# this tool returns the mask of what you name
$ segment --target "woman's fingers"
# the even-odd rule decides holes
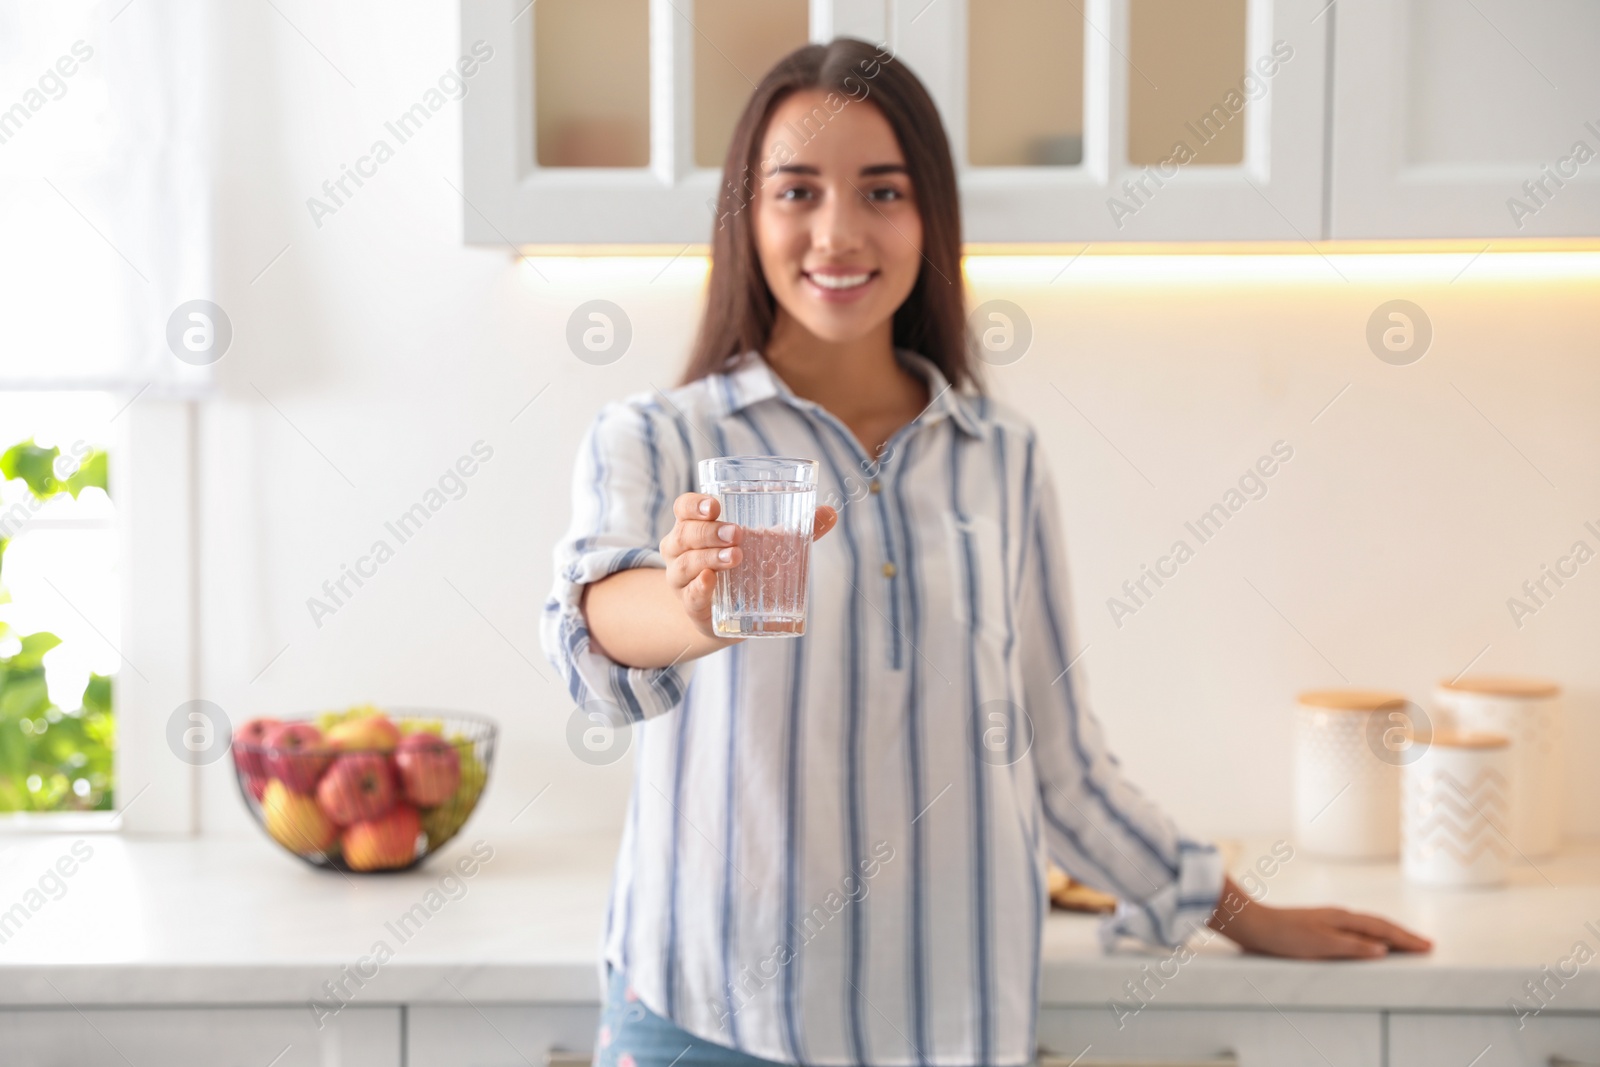
[[[1342,928],[1362,935],[1403,951],[1423,952],[1432,949],[1431,941],[1381,917],[1362,913],[1348,912],[1341,909],[1331,918],[1334,924]]]
[[[683,586],[699,578],[704,571],[725,570],[737,564],[741,557],[742,550],[736,546],[726,546],[719,549],[706,549],[689,551],[677,555],[669,565]]]
[[[676,522],[673,528],[660,543],[660,550],[669,561],[696,550],[715,549],[739,543],[740,531],[738,525],[714,521],[720,510],[715,498],[705,494],[685,493],[675,499],[673,508]],[[684,572],[684,581],[689,580],[700,568]]]
[[[1432,942],[1378,916],[1348,911],[1340,908],[1306,909],[1302,914],[1312,925],[1314,943],[1304,955],[1326,958],[1372,958],[1386,956],[1391,949],[1420,952],[1431,950]]]
[[[719,548],[739,543],[740,531],[738,525],[711,521],[679,521],[662,542],[662,552],[669,558],[697,549]]]
[[[712,604],[718,571],[737,565],[743,554],[737,546],[742,533],[736,524],[717,522],[721,507],[715,498],[706,494],[684,493],[675,498],[673,508],[676,524],[659,546],[668,563],[668,582],[679,593],[687,613],[700,631],[709,636],[717,636],[711,630]]]
[[[1392,950],[1426,951],[1432,947],[1431,942],[1377,916],[1352,912],[1337,907],[1273,908],[1258,904],[1241,913],[1239,926],[1223,931],[1247,951],[1292,958],[1313,959],[1367,959],[1384,957]]]
[[[673,513],[676,520],[703,520],[716,518],[720,511],[719,502],[710,495],[695,493],[683,493],[674,500]]]
[[[1388,950],[1384,942],[1330,927],[1326,929],[1321,948],[1315,955],[1321,958],[1371,958],[1385,956]]]
[[[837,511],[829,506],[824,505],[817,508],[815,514],[812,541],[818,540],[827,533],[836,525],[838,517]]]
[[[711,604],[715,586],[715,572],[710,570],[702,570],[688,581],[683,588],[683,595],[685,606],[691,617],[700,620],[709,620],[711,613]]]

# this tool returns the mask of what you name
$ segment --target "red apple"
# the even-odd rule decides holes
[[[393,772],[386,757],[377,753],[358,752],[339,755],[318,784],[316,794],[318,802],[326,813],[340,826],[377,818],[393,807],[398,792]]]
[[[460,755],[454,746],[438,735],[427,732],[407,734],[400,741],[394,757],[406,798],[419,807],[428,808],[443,803],[455,794],[461,779]]]
[[[331,746],[342,751],[374,751],[388,753],[395,749],[401,738],[400,732],[393,722],[381,713],[338,722],[327,730],[326,739]]]
[[[403,803],[395,806],[378,818],[354,823],[342,833],[343,856],[352,869],[362,871],[402,867],[410,863],[414,857],[421,826],[418,811],[409,805]]]
[[[259,775],[248,775],[246,779],[246,787],[251,795],[258,801],[262,801],[268,784],[272,779]]]
[[[285,722],[271,728],[266,735],[265,769],[268,775],[279,780],[295,793],[310,794],[333,758],[333,754],[326,745],[322,735],[315,725],[305,722]]]
[[[249,720],[234,733],[232,741],[232,754],[238,769],[251,778],[266,776],[264,747],[266,735],[279,724],[278,720],[263,717]]]

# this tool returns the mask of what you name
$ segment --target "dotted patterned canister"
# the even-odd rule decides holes
[[[1307,852],[1326,857],[1349,859],[1389,859],[1398,855],[1400,768],[1412,752],[1413,706],[1397,691],[1339,689],[1301,692],[1296,711],[1294,827],[1297,841]]]

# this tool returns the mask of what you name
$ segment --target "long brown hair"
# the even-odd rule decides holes
[[[921,81],[898,58],[862,40],[840,37],[828,43],[807,45],[782,58],[756,87],[736,125],[726,155],[713,230],[707,302],[681,385],[732,368],[745,351],[765,349],[775,320],[776,301],[765,279],[756,251],[750,207],[765,171],[757,157],[769,119],[777,105],[796,90],[818,89],[847,98],[840,106],[871,101],[887,119],[903,152],[923,227],[922,266],[912,291],[893,315],[893,345],[920,353],[934,362],[954,388],[982,390],[967,345],[960,257],[961,243],[958,193],[951,152],[937,109]],[[825,123],[829,111],[820,107],[816,113]]]

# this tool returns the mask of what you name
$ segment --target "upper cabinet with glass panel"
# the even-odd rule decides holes
[[[880,44],[921,76],[941,111],[960,177],[965,240],[971,244],[1268,240],[1297,243],[1336,236],[1456,235],[1483,228],[1485,176],[1527,159],[1560,161],[1559,132],[1584,133],[1555,102],[1536,100],[1545,82],[1596,99],[1596,66],[1585,59],[1599,32],[1592,0],[1554,0],[1525,25],[1524,57],[1495,56],[1491,22],[1511,0],[1478,0],[1486,12],[1469,17],[1444,0],[969,0],[503,0],[462,0],[463,48],[481,40],[494,49],[464,103],[465,226],[469,242],[514,245],[704,245],[710,238],[721,165],[734,123],[756,82],[776,59],[806,41],[848,34]],[[1600,191],[1582,175],[1563,212],[1545,212],[1545,232],[1600,233]],[[1467,132],[1508,98],[1540,109],[1538,122],[1502,121],[1485,137]],[[1546,66],[1563,75],[1538,82],[1515,77]],[[1476,190],[1446,189],[1466,177]]]
[[[1316,18],[1321,4],[1295,0],[1007,0],[916,1],[891,6],[890,45],[926,80],[949,121],[961,171],[966,239],[971,243],[1100,242],[1254,239],[1315,240],[1322,231],[1322,128],[1326,21]]]

